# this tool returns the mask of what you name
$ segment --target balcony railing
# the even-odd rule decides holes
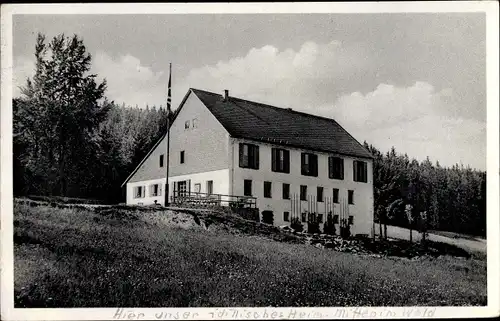
[[[180,191],[173,191],[173,195],[171,197],[171,204],[194,204],[202,206],[224,206],[242,208],[256,208],[256,198],[248,196],[227,195],[221,194],[213,194],[196,192]]]

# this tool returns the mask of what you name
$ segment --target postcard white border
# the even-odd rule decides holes
[[[12,14],[172,14],[229,13],[233,14],[258,13],[375,13],[427,12],[431,13],[446,12],[482,12],[486,13],[487,65],[487,234],[488,307],[414,307],[426,312],[428,318],[452,318],[491,317],[500,315],[499,246],[500,223],[498,198],[500,194],[499,183],[499,76],[499,53],[498,30],[499,26],[498,5],[496,1],[466,1],[452,2],[370,2],[348,3],[258,3],[138,4],[8,4],[1,7],[1,163],[0,173],[1,235],[1,319],[10,320],[111,320],[118,309],[111,308],[13,309],[13,286],[12,169]],[[388,310],[395,312],[394,318],[407,318],[403,313],[412,307],[368,307],[359,309],[338,307],[340,308],[129,308],[124,310],[135,314],[136,319],[155,319],[155,313],[179,313],[179,319],[282,319],[292,316],[299,319],[392,318],[388,314]],[[184,312],[190,312],[189,317],[183,318]],[[142,312],[144,318],[137,318]],[[193,313],[198,314],[193,318]]]

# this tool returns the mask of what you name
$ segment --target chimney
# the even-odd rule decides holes
[[[224,102],[228,101],[229,95],[229,90],[225,89],[224,91],[224,95],[223,100]]]

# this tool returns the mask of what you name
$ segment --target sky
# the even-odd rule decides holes
[[[486,170],[486,18],[484,13],[366,13],[362,14],[202,14],[112,15],[13,15],[14,97],[19,95],[19,89],[34,72],[34,49],[37,32],[44,33],[48,40],[61,33],[69,36],[76,34],[81,37],[92,56],[92,72],[107,81],[107,97],[117,103],[141,107],[165,105],[168,76],[168,64],[172,62],[172,101],[175,110],[190,87],[221,93],[227,88],[232,96],[334,118],[361,143],[365,140],[384,152],[394,146],[397,151],[422,160],[427,157],[445,166],[460,164]]]

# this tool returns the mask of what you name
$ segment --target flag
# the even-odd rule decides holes
[[[172,74],[171,64],[171,62],[169,65],[169,73],[168,88],[167,105],[167,113],[169,117],[171,113],[171,77]]]

